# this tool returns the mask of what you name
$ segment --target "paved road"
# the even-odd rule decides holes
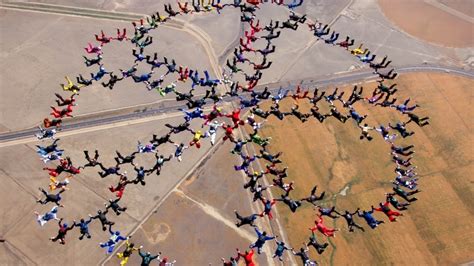
[[[73,119],[65,120],[63,127],[63,132],[71,131],[96,126],[109,124],[152,116],[158,116],[176,111],[180,108],[187,108],[183,102],[176,102],[176,105],[162,108],[150,108],[139,112],[133,111],[130,113],[114,115],[109,115],[105,117],[97,118],[83,118],[82,121],[76,121]],[[327,86],[333,84],[345,84],[377,78],[377,75],[373,74],[369,69],[364,71],[340,73],[331,77],[314,80],[298,80],[266,84],[257,86],[256,90],[260,90],[267,86],[276,91],[280,86],[288,86],[293,87],[301,83],[306,87],[313,86]],[[409,66],[396,69],[399,73],[422,72],[439,72],[459,75],[470,78],[474,78],[474,72],[461,69],[441,66],[432,66],[424,65],[422,66]],[[0,143],[4,143],[20,139],[30,138],[38,131],[37,127],[23,130],[5,133],[0,134]],[[225,97],[223,102],[230,102],[235,100],[235,98]],[[105,111],[103,116],[107,115]]]

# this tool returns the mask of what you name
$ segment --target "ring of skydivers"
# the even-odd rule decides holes
[[[107,217],[110,208],[117,216],[128,209],[120,204],[127,185],[146,185],[146,177],[154,173],[159,176],[163,166],[174,157],[181,163],[185,150],[192,146],[201,147],[203,139],[209,139],[211,145],[215,145],[218,131],[223,131],[223,141],[231,141],[234,145],[231,153],[241,158],[241,164],[233,166],[236,171],[242,171],[248,181],[242,186],[252,193],[254,202],[261,202],[262,212],[243,216],[235,209],[237,228],[246,225],[255,227],[256,241],[249,246],[249,250],[242,252],[237,249],[236,255],[222,261],[224,265],[237,265],[237,261],[243,259],[246,265],[253,265],[254,248],[260,254],[266,241],[276,239],[276,249],[273,256],[281,261],[286,249],[299,258],[304,265],[315,265],[316,261],[308,256],[309,247],[313,247],[321,255],[329,244],[317,238],[316,231],[327,237],[334,237],[339,228],[328,228],[323,221],[324,216],[334,219],[343,217],[347,224],[349,232],[366,230],[356,222],[356,217],[361,217],[372,230],[385,222],[374,217],[374,211],[383,212],[392,223],[417,199],[411,195],[418,193],[416,167],[412,165],[413,145],[397,146],[394,140],[409,137],[415,133],[407,129],[406,124],[413,122],[421,127],[429,124],[429,117],[421,117],[413,113],[418,104],[409,106],[410,99],[399,101],[395,96],[397,91],[396,84],[386,85],[385,80],[396,79],[397,73],[393,70],[385,71],[391,62],[386,55],[379,63],[375,62],[376,56],[361,44],[353,49],[355,40],[349,36],[338,41],[339,33],[331,30],[329,25],[309,19],[293,11],[304,1],[296,0],[289,4],[279,0],[271,0],[272,4],[288,7],[290,11],[288,19],[284,21],[271,20],[268,25],[261,25],[255,14],[265,4],[258,0],[236,1],[224,4],[219,1],[193,0],[191,5],[179,2],[176,10],[169,4],[165,5],[166,17],[157,13],[133,23],[134,35],[127,37],[127,29],[117,29],[116,36],[108,36],[103,32],[94,36],[99,45],[88,44],[84,58],[87,67],[97,66],[99,70],[88,78],[78,74],[75,84],[68,76],[61,88],[70,94],[67,98],[61,94],[55,93],[57,106],[51,106],[53,118],[45,118],[36,135],[39,140],[52,140],[47,146],[37,145],[37,152],[46,165],[43,169],[49,173],[49,191],[40,188],[42,196],[37,202],[41,204],[53,203],[55,207],[43,214],[35,212],[38,223],[42,226],[51,220],[57,220],[59,225],[58,234],[49,240],[65,244],[67,232],[77,227],[80,233],[79,239],[90,238],[89,225],[92,221],[99,221],[103,230],[110,232],[110,238],[98,243],[108,254],[112,253],[119,242],[126,240],[125,250],[116,254],[124,266],[135,250],[141,257],[143,266],[155,259],[162,265],[171,265],[175,263],[160,253],[142,252],[142,247],[137,248],[128,238],[112,228],[117,225]],[[336,119],[342,123],[352,120],[359,130],[361,141],[372,141],[371,131],[380,133],[389,148],[396,174],[391,191],[387,192],[381,202],[364,209],[340,210],[333,206],[321,206],[326,192],[317,192],[317,185],[308,189],[308,197],[297,199],[290,197],[295,183],[286,180],[289,174],[288,167],[281,167],[281,152],[272,152],[268,149],[272,138],[259,135],[259,131],[270,115],[282,120],[290,116],[304,123],[314,118],[322,124],[326,119]],[[81,166],[74,165],[71,158],[60,148],[56,134],[60,130],[63,119],[71,116],[80,91],[97,82],[112,90],[117,83],[128,78],[163,96],[174,93],[176,101],[183,102],[184,123],[176,125],[166,124],[170,131],[162,136],[153,135],[148,143],[138,143],[136,152],[126,155],[116,151],[115,165],[105,165],[99,161],[99,153],[96,149],[92,155],[87,150],[83,152],[87,163]],[[279,38],[283,30],[295,30],[305,24],[316,38],[328,45],[342,48],[370,67],[379,78],[377,87],[370,94],[364,94],[364,87],[355,86],[349,94],[336,88],[331,91],[305,88],[301,85],[275,90],[266,87],[262,90],[256,88],[264,72],[271,67],[270,55],[277,49],[272,40]],[[177,64],[174,59],[159,57],[157,53],[145,54],[145,48],[154,42],[150,32],[175,17],[186,14],[220,13],[230,6],[241,10],[240,20],[248,26],[244,37],[240,38],[240,43],[226,63],[227,68],[220,77],[212,77],[207,70],[202,72]],[[96,214],[67,224],[57,217],[63,193],[67,190],[71,178],[85,169],[96,167],[101,170],[96,173],[102,178],[117,176],[117,184],[108,188],[116,197],[105,203],[105,209],[98,210]],[[308,242],[299,248],[289,248],[280,237],[271,235],[254,225],[257,218],[273,219],[272,208],[276,203],[285,204],[294,213],[303,203],[314,204],[317,214]],[[131,51],[135,62],[116,74],[108,71],[102,63],[104,46],[112,42],[130,42],[135,48]],[[408,119],[394,124],[371,126],[364,122],[367,116],[356,111],[355,104],[362,104],[394,109]],[[157,161],[151,168],[135,165],[136,155],[151,153]],[[286,98],[292,98],[294,103],[289,112],[281,112],[279,103]],[[190,134],[190,144],[173,142],[172,136],[178,134]],[[174,154],[164,155],[157,150],[162,145],[172,145],[176,148]],[[224,102],[238,99],[239,106],[228,112],[224,112]],[[130,164],[134,170],[134,178],[129,178],[120,166]],[[306,101],[311,107],[310,112],[304,113],[299,108],[300,101]],[[201,129],[191,129],[190,124],[195,118],[203,121]],[[281,195],[273,200],[267,190],[271,187],[278,189]],[[138,73],[138,64],[149,66],[150,72]],[[191,82],[191,88],[187,91],[179,91],[178,86]],[[323,113],[319,107],[323,104],[329,105],[329,113]],[[261,171],[257,171],[255,165],[259,161],[266,165]],[[194,92],[200,89],[206,90],[204,96],[200,97]],[[247,58],[249,54],[262,58],[258,61]],[[154,71],[162,69],[164,74],[157,78]],[[243,72],[242,66],[253,69],[253,73]],[[260,106],[265,102],[271,106],[266,111]],[[171,83],[164,82],[167,76],[175,77]],[[226,88],[225,93],[219,93],[217,88]],[[253,46],[257,44],[264,44],[260,49]],[[250,150],[259,150],[252,156]],[[242,80],[236,81],[235,76],[240,76]]]

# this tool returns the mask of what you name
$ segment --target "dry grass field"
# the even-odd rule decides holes
[[[444,1],[446,11],[424,1],[402,0],[393,1],[387,0],[378,0],[379,5],[385,16],[397,26],[407,33],[420,39],[440,45],[451,47],[472,47],[474,43],[472,36],[474,32],[474,26],[471,15],[473,10],[472,1]],[[456,16],[455,13],[447,13],[449,9],[464,13],[465,16]],[[443,7],[443,5],[438,6]]]
[[[374,230],[369,229],[362,219],[357,218],[357,222],[366,228],[366,232],[349,233],[342,217],[335,222],[326,217],[325,224],[342,229],[330,241],[318,233],[320,240],[329,241],[331,246],[320,256],[311,249],[311,256],[324,265],[364,265],[371,264],[386,265],[390,264],[407,265],[450,265],[473,261],[474,233],[472,225],[474,205],[473,190],[472,108],[472,96],[473,80],[445,74],[403,74],[398,80],[398,99],[412,98],[412,103],[420,104],[417,114],[430,116],[430,126],[421,128],[411,123],[408,128],[417,132],[413,136],[397,143],[414,143],[416,152],[414,160],[420,179],[421,193],[417,194],[418,200],[394,223],[390,223],[382,213],[375,213],[376,217],[387,222]],[[325,190],[327,195],[322,204],[326,206],[336,205],[338,210],[368,209],[385,199],[384,193],[391,190],[391,181],[395,176],[393,169],[394,164],[390,162],[389,147],[377,133],[373,131],[374,139],[371,143],[359,140],[359,131],[352,119],[343,124],[331,117],[322,124],[313,119],[303,124],[291,116],[282,122],[272,117],[263,129],[264,135],[273,137],[270,151],[283,151],[282,159],[289,167],[289,180],[295,180],[296,189],[291,194],[293,198],[304,198],[316,183],[319,187],[318,192]],[[285,204],[279,204],[278,208],[286,228],[292,247],[299,248],[310,234],[309,227],[313,226],[316,212],[306,203],[293,215]],[[372,126],[397,121],[403,117],[392,109],[369,106],[365,103],[358,103],[354,106],[361,114],[368,114],[367,122]],[[376,83],[364,84],[366,95],[371,93]],[[289,109],[293,100],[287,99],[281,104],[283,109]],[[274,189],[274,197],[279,196],[280,190]],[[352,86],[347,86],[347,95]],[[308,111],[303,105],[299,108]]]

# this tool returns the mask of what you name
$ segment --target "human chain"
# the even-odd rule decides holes
[[[55,203],[54,208],[42,215],[36,212],[38,222],[42,227],[50,220],[58,220],[59,228],[57,236],[49,238],[65,245],[67,232],[77,227],[80,233],[79,239],[90,238],[89,223],[99,220],[104,231],[109,230],[110,238],[98,245],[111,255],[119,242],[126,240],[126,249],[116,255],[121,259],[121,265],[125,265],[134,251],[139,251],[144,266],[156,259],[163,265],[173,265],[174,261],[142,250],[129,242],[130,238],[113,229],[115,223],[106,216],[111,209],[117,216],[128,209],[120,204],[128,185],[146,185],[146,177],[152,174],[161,175],[162,167],[174,158],[181,163],[186,150],[193,146],[200,149],[203,139],[208,139],[211,145],[216,144],[217,131],[224,130],[223,141],[231,141],[234,145],[231,153],[241,158],[241,164],[234,166],[234,170],[243,172],[249,180],[242,186],[253,194],[253,201],[262,204],[263,212],[242,216],[236,209],[237,227],[248,225],[255,227],[256,239],[244,253],[237,249],[237,254],[228,260],[222,259],[224,265],[235,265],[242,258],[246,265],[253,265],[254,248],[260,254],[265,243],[275,239],[278,244],[273,256],[281,261],[286,249],[301,259],[304,265],[316,265],[316,261],[307,256],[308,247],[312,246],[321,255],[329,245],[318,240],[315,231],[326,237],[333,237],[339,229],[326,227],[323,216],[333,219],[343,217],[347,224],[349,232],[366,229],[356,222],[356,217],[363,218],[370,228],[374,229],[385,221],[374,218],[374,211],[383,212],[393,223],[416,198],[411,195],[418,193],[416,167],[412,165],[413,146],[396,146],[395,141],[398,137],[407,138],[415,133],[405,126],[412,121],[421,127],[429,124],[428,117],[420,117],[413,112],[419,105],[409,105],[410,99],[399,101],[394,96],[397,91],[396,84],[388,86],[383,81],[397,78],[395,70],[383,71],[392,63],[386,56],[378,63],[374,62],[376,56],[361,44],[352,50],[355,40],[350,36],[338,41],[340,34],[330,29],[329,25],[307,19],[305,15],[296,14],[293,10],[302,4],[302,0],[296,0],[288,4],[277,0],[270,3],[290,8],[289,18],[284,21],[272,21],[266,25],[261,25],[255,14],[263,3],[255,0],[239,1],[223,4],[220,0],[208,2],[193,0],[190,8],[187,3],[178,2],[176,11],[170,3],[165,5],[166,17],[157,13],[133,23],[134,31],[133,37],[127,37],[127,29],[117,29],[116,36],[108,36],[102,31],[95,36],[98,45],[89,43],[85,50],[92,58],[84,56],[86,67],[98,66],[98,72],[90,74],[90,79],[78,74],[75,84],[68,76],[65,84],[61,84],[62,90],[71,93],[68,97],[55,93],[57,106],[51,106],[53,118],[45,118],[37,136],[39,140],[52,139],[52,143],[46,146],[37,145],[37,152],[48,166],[44,168],[50,177],[49,192],[40,187],[43,197],[37,201],[42,204]],[[393,181],[393,191],[387,192],[382,202],[365,210],[340,210],[333,206],[323,206],[318,202],[324,200],[325,192],[318,192],[316,184],[304,199],[290,198],[295,182],[287,182],[288,168],[282,167],[281,152],[272,152],[268,149],[272,138],[259,135],[259,131],[271,115],[283,120],[288,117],[293,117],[304,123],[314,118],[321,123],[332,117],[343,123],[351,119],[360,131],[360,140],[372,141],[371,131],[379,132],[388,145],[397,176]],[[113,89],[117,83],[128,78],[163,96],[173,93],[177,101],[184,101],[188,109],[181,109],[185,121],[177,125],[166,124],[170,131],[162,136],[153,135],[148,143],[138,142],[136,151],[130,154],[123,154],[116,150],[115,165],[105,165],[99,161],[99,153],[96,149],[92,155],[84,151],[87,164],[75,167],[72,160],[59,145],[55,135],[61,128],[62,120],[71,117],[80,91],[98,81],[105,88]],[[317,88],[280,88],[275,94],[268,88],[258,91],[254,89],[261,79],[265,70],[271,68],[270,56],[277,50],[272,41],[282,36],[282,31],[296,30],[304,24],[316,38],[328,45],[340,47],[366,64],[379,76],[378,85],[369,95],[364,95],[363,87],[355,86],[348,97],[344,97],[346,92],[336,88],[330,93]],[[150,32],[178,15],[219,12],[231,7],[238,8],[241,12],[240,20],[247,24],[247,29],[233,53],[233,57],[228,59],[221,79],[212,76],[207,70],[199,71],[177,63],[174,59],[159,57],[157,53],[145,53],[146,48],[154,42]],[[98,175],[102,178],[117,176],[119,181],[108,189],[117,196],[105,203],[105,209],[98,210],[96,214],[68,224],[57,217],[63,193],[67,190],[71,179],[85,169],[99,167]],[[307,243],[298,249],[291,248],[276,236],[270,236],[254,224],[257,218],[273,219],[272,208],[278,202],[288,206],[293,214],[304,203],[315,205],[317,215]],[[102,62],[104,53],[103,47],[112,42],[131,42],[135,47],[131,53],[134,59],[133,65],[123,69],[117,74],[107,71]],[[364,122],[367,116],[354,109],[359,104],[391,108],[407,117],[407,121],[398,121],[394,124],[371,126]],[[149,169],[135,164],[135,158],[146,154],[155,156],[155,164]],[[239,107],[229,112],[225,112],[221,103],[228,98],[238,99]],[[280,102],[286,99],[293,99],[293,105],[288,113],[280,110]],[[187,134],[191,137],[189,143],[179,143],[172,140],[172,135]],[[168,155],[160,154],[158,148],[163,145],[174,145],[174,153]],[[121,165],[132,165],[134,170],[134,178],[129,179],[126,172],[121,169]],[[248,124],[252,129],[251,134],[239,136],[236,130]],[[280,197],[271,199],[267,192],[271,188],[277,189],[282,193]],[[201,119],[203,129],[192,129],[189,124],[195,119]],[[309,114],[302,112],[299,108],[302,101],[309,103],[311,107]],[[260,161],[266,162],[265,171],[255,171],[253,166]],[[139,64],[148,66],[150,70],[144,73],[137,73]],[[226,86],[231,88],[222,95],[215,89],[219,86]],[[195,89],[205,89],[205,94],[202,98],[194,95]],[[252,142],[258,150],[257,154],[250,154],[248,147]],[[264,186],[260,179],[272,177],[270,186]],[[255,44],[257,40],[265,40],[265,47],[257,48]],[[186,83],[191,83],[191,88],[185,91],[177,89]],[[244,65],[250,66],[254,73],[246,73],[242,70]],[[328,105],[330,113],[323,113],[320,108],[324,104]],[[212,109],[207,112],[203,107],[212,102]],[[265,111],[260,105],[267,102],[271,105]],[[164,74],[155,77],[156,70],[163,70]],[[172,82],[164,84],[167,76],[172,76]],[[251,61],[249,54],[259,58]],[[243,115],[243,111],[250,111],[250,115]],[[335,107],[339,101],[343,108]],[[397,197],[402,198],[405,202],[398,201]],[[243,83],[236,80],[237,75]]]

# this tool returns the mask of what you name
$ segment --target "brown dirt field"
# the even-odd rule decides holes
[[[450,7],[469,16],[474,17],[474,0],[454,0],[456,1],[450,0],[438,0],[438,2]]]
[[[423,40],[444,46],[453,47],[470,47],[474,46],[474,25],[453,15],[435,7],[422,1],[404,0],[390,1],[392,0],[378,0],[379,5],[385,16],[397,26],[407,33]],[[462,3],[456,7],[464,6]]]
[[[330,264],[335,265],[390,264],[409,265],[458,264],[474,260],[474,232],[472,226],[474,205],[472,183],[473,162],[472,137],[472,96],[473,80],[445,74],[433,74],[419,73],[402,75],[398,80],[398,99],[412,98],[412,102],[423,106],[416,111],[419,115],[431,117],[430,126],[420,128],[413,123],[407,127],[417,133],[403,142],[397,139],[397,144],[414,144],[416,152],[413,160],[420,178],[419,184],[423,192],[416,195],[418,199],[396,223],[390,223],[383,214],[375,213],[376,217],[387,222],[374,230],[369,229],[361,218],[355,221],[365,227],[366,232],[349,233],[342,217],[336,223],[325,217],[326,224],[342,229],[334,238],[328,240],[331,245],[321,256],[312,251],[310,256],[324,265]],[[271,117],[263,130],[263,134],[273,138],[269,150],[274,151],[283,151],[282,160],[290,167],[287,182],[294,180],[296,187],[291,194],[293,198],[305,198],[313,186],[319,184],[318,192],[325,190],[327,195],[322,204],[328,206],[336,205],[339,210],[367,209],[385,199],[384,193],[391,190],[391,181],[395,176],[390,158],[388,145],[373,131],[374,141],[359,141],[359,131],[350,119],[344,124],[331,117],[322,124],[313,119],[303,124],[292,116],[282,122]],[[300,247],[310,234],[308,228],[314,225],[315,212],[309,204],[305,203],[296,214],[291,214],[285,204],[279,204],[278,208],[290,240],[290,245],[296,249]],[[367,121],[371,126],[396,121],[402,117],[392,109],[368,106],[364,103],[356,103],[355,108],[362,114],[368,114]],[[366,95],[371,93],[376,83],[364,84]],[[289,108],[293,100],[284,100],[282,108]],[[346,196],[339,194],[345,187],[349,187]],[[280,191],[276,188],[273,195],[278,196]],[[318,233],[319,239],[324,240],[323,236]]]

